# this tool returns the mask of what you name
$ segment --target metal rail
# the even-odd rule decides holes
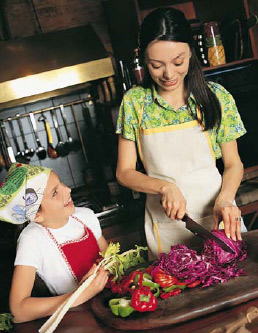
[[[78,100],[64,104],[61,104],[65,107],[68,106],[72,106],[76,104],[84,103],[88,102],[92,103],[91,102],[95,99],[89,94],[87,98]],[[36,114],[40,113],[57,109],[61,108],[60,107],[59,105],[55,106],[45,108],[38,110],[32,111],[33,114]],[[14,116],[2,119],[0,119],[0,121],[4,121],[5,122],[9,120],[14,120],[19,118],[28,117],[31,112],[30,110],[30,112],[23,114],[18,115],[20,116]]]

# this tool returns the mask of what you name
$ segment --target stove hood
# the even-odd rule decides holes
[[[88,86],[90,81],[99,79],[114,75],[114,72],[111,60],[99,38],[90,24],[87,25],[48,33],[20,39],[0,42],[0,109],[68,93]]]

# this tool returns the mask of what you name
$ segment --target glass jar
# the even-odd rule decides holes
[[[207,50],[208,50],[208,59],[210,66],[214,66],[221,65],[226,63],[224,45],[223,47],[221,36],[219,30],[219,26],[218,22],[213,21],[211,22],[204,23],[204,32]]]

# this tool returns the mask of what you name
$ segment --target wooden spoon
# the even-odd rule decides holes
[[[38,119],[38,121],[43,121],[44,123],[45,128],[47,136],[47,152],[49,157],[53,159],[56,159],[58,156],[57,151],[54,149],[53,144],[53,139],[49,123],[45,115],[42,114]]]

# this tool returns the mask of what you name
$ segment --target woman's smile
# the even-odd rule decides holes
[[[177,79],[171,80],[160,80],[159,78],[159,81],[162,85],[170,87],[170,86],[174,86],[176,85],[178,81]]]

